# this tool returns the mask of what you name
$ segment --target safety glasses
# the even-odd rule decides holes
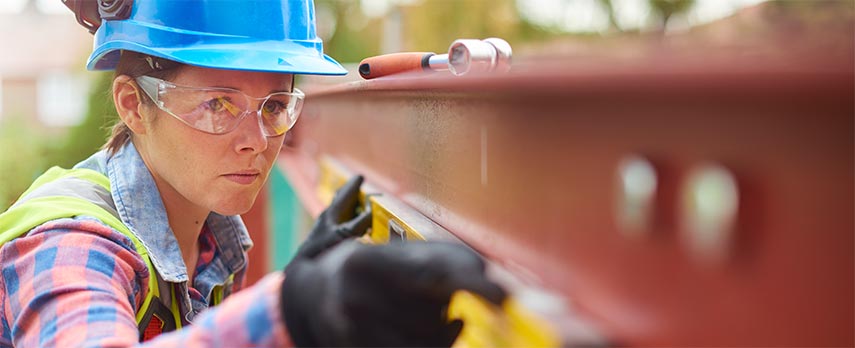
[[[299,116],[305,95],[297,88],[290,92],[277,92],[262,98],[251,97],[236,89],[213,87],[205,88],[182,86],[160,79],[148,76],[141,76],[134,79],[148,97],[152,99],[157,107],[193,128],[211,134],[224,134],[234,130],[247,115],[256,114],[264,134],[269,137],[282,135],[292,127]],[[255,101],[261,101],[260,106],[257,110],[253,108]]]

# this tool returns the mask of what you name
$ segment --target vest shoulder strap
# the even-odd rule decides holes
[[[0,214],[0,246],[49,221],[80,216],[90,216],[96,218],[129,238],[144,261],[150,273],[147,294],[135,315],[142,341],[151,338],[162,332],[170,331],[182,327],[174,291],[174,287],[170,286],[172,308],[167,308],[156,298],[160,298],[157,274],[146,248],[121,220],[112,198],[109,180],[105,175],[89,169],[64,169],[57,167],[52,167],[37,179],[7,211]],[[213,292],[213,305],[219,304],[223,299],[223,286],[217,286]],[[230,283],[235,275],[230,275]]]
[[[159,295],[156,272],[146,248],[121,220],[116,210],[111,194],[109,180],[105,175],[89,169],[64,169],[57,167],[52,167],[37,179],[7,211],[0,214],[0,246],[23,235],[34,228],[52,220],[82,216],[90,216],[96,218],[129,238],[144,261],[150,273],[147,294],[140,308],[137,311],[136,320],[141,329],[149,324],[142,322],[151,305]]]

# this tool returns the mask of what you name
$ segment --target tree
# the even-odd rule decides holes
[[[659,29],[663,31],[666,28],[669,21],[674,14],[683,14],[687,12],[691,9],[695,2],[694,0],[648,0],[650,6],[652,10],[659,17]]]

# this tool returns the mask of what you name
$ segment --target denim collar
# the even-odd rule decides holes
[[[75,168],[88,168],[105,174],[109,179],[111,186],[111,194],[120,217],[123,222],[145,247],[154,266],[163,280],[176,283],[188,282],[188,275],[180,249],[168,222],[168,218],[159,193],[152,176],[131,141],[111,156],[103,149],[75,166]],[[212,212],[205,221],[213,234],[219,251],[219,260],[213,260],[212,264],[221,264],[226,268],[213,277],[222,279],[211,280],[221,284],[230,276],[247,266],[245,252],[252,244],[244,224],[239,216],[224,216]]]

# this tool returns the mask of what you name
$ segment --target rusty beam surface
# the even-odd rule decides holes
[[[495,261],[536,284],[565,296],[615,344],[636,345],[853,346],[853,274],[853,177],[853,94],[852,52],[836,55],[801,55],[772,61],[759,59],[650,59],[631,63],[552,61],[517,65],[510,74],[497,76],[406,75],[315,90],[310,93],[301,119],[287,141],[281,162],[286,172],[316,173],[315,163],[326,155],[365,175],[367,181],[403,201]],[[694,243],[696,230],[689,227],[692,174],[713,164],[735,180],[737,208],[732,226],[721,232],[715,258]],[[620,165],[633,158],[648,162],[657,182],[652,200],[641,206],[650,216],[629,229],[621,220],[626,198],[620,179]]]

